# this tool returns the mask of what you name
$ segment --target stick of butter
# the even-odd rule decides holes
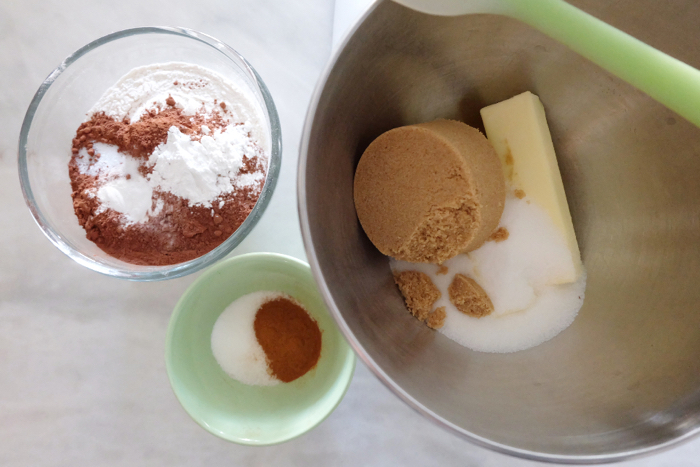
[[[481,109],[481,114],[488,140],[492,143],[501,160],[506,179],[515,190],[522,190],[528,199],[545,209],[556,227],[563,235],[572,256],[573,266],[568,273],[562,275],[556,283],[572,283],[580,276],[582,269],[580,254],[563,185],[543,107],[538,97],[528,91],[506,100]]]

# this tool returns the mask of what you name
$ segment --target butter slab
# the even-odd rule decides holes
[[[572,267],[554,282],[560,284],[575,282],[582,272],[582,263],[565,192],[543,106],[538,97],[528,91],[480,110],[487,137],[501,160],[505,178],[515,190],[522,190],[528,199],[542,207],[549,215],[554,225],[562,234],[571,253]]]

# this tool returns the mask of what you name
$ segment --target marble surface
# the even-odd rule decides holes
[[[534,466],[539,464],[503,456],[472,445],[421,418],[381,385],[365,366],[359,363],[349,392],[336,411],[316,429],[286,444],[263,448],[238,446],[213,437],[189,419],[170,389],[163,362],[165,331],[172,308],[183,291],[198,275],[159,283],[134,283],[107,278],[77,265],[52,246],[35,225],[24,203],[17,175],[17,139],[26,108],[40,83],[64,57],[79,47],[107,33],[124,28],[151,25],[184,26],[203,31],[225,41],[249,59],[267,83],[279,109],[285,147],[280,180],[270,206],[253,232],[233,254],[255,251],[272,251],[305,258],[297,220],[295,179],[299,142],[306,110],[314,86],[331,52],[333,3],[328,0],[153,1],[149,0],[124,0],[118,3],[81,0],[49,1],[0,1],[0,232],[0,466],[243,465],[391,465]],[[664,453],[624,464],[631,466],[700,466],[700,438]]]

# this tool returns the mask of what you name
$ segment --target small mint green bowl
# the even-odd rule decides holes
[[[198,424],[213,434],[235,443],[260,446],[281,443],[301,435],[318,425],[336,408],[346,392],[355,369],[355,356],[337,328],[318,292],[308,264],[290,257],[269,253],[252,253],[225,260],[211,267],[189,287],[176,305],[169,324],[166,341],[166,367],[174,393],[185,410]],[[245,385],[231,378],[220,368],[211,351],[211,334],[215,321],[228,305],[241,296],[260,290],[280,291],[289,294],[303,304],[322,329],[322,349],[318,364],[304,376],[290,383],[283,383],[270,387]]]

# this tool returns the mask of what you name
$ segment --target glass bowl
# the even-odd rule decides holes
[[[19,176],[26,202],[36,222],[52,243],[76,262],[93,270],[110,276],[132,280],[151,281],[180,277],[199,270],[226,256],[244,239],[258,221],[269,202],[279,174],[281,158],[281,133],[279,119],[272,97],[257,72],[239,53],[217,39],[189,29],[162,27],[143,27],[115,32],[90,43],[69,56],[46,78],[33,98],[22,125],[19,143]],[[105,253],[88,239],[73,210],[68,165],[71,155],[71,141],[78,127],[85,119],[88,111],[108,88],[135,67],[173,61],[184,62],[204,67],[219,73],[251,92],[265,117],[269,143],[269,161],[266,181],[255,207],[235,232],[220,245],[208,253],[186,262],[163,266],[136,265],[119,260]]]

